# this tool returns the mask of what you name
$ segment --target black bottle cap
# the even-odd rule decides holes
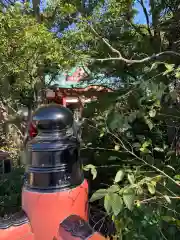
[[[59,130],[59,131],[64,129],[72,127],[73,123],[73,113],[67,108],[57,104],[51,104],[40,107],[33,115],[32,121],[36,123],[37,129],[46,131]]]

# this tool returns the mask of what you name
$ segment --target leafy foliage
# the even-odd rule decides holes
[[[7,9],[6,13],[2,12],[0,14],[1,27],[0,31],[1,35],[0,46],[0,55],[1,67],[0,76],[1,96],[7,100],[13,98],[18,104],[17,99],[22,104],[28,105],[35,100],[34,97],[34,91],[36,92],[43,88],[44,88],[44,74],[51,69],[51,72],[54,67],[61,69],[68,63],[64,61],[64,55],[66,51],[64,45],[61,45],[59,41],[52,32],[51,33],[44,23],[39,24],[30,14],[22,14],[22,5],[16,4]],[[29,10],[25,8],[24,12]]]
[[[0,203],[1,203],[0,210],[0,216],[3,216],[7,214],[11,214],[16,212],[16,211],[20,209],[21,203],[21,191],[23,182],[23,178],[24,170],[22,167],[17,167],[10,173],[0,177]]]
[[[178,202],[179,198],[179,181],[175,174],[179,174],[179,158],[177,146],[170,141],[167,130],[168,113],[169,109],[166,105],[166,100],[170,104],[174,104],[174,100],[171,96],[171,82],[167,85],[162,85],[162,83],[150,82],[143,81],[137,84],[137,88],[130,86],[126,91],[127,95],[114,96],[116,100],[104,113],[97,103],[93,118],[88,120],[99,134],[97,154],[100,155],[99,150],[102,143],[104,152],[106,148],[111,152],[111,156],[105,162],[110,166],[118,163],[120,167],[115,176],[113,185],[105,190],[99,190],[92,195],[91,201],[104,198],[104,207],[107,213],[111,215],[116,225],[118,231],[124,236],[130,237],[143,236],[147,239],[151,239],[148,232],[148,228],[146,228],[147,232],[136,225],[136,214],[144,212],[145,217],[147,209],[155,208],[151,216],[156,222],[157,231],[155,235],[157,238],[161,235],[161,231],[165,231],[162,216],[168,214],[173,217],[171,207],[175,206],[178,213],[179,206]],[[169,71],[171,65],[164,64],[167,70],[162,75],[173,74],[176,78],[179,68],[173,68]],[[91,147],[97,149],[92,139]],[[140,235],[137,235],[137,231],[140,231]],[[179,225],[174,223],[178,229]],[[103,137],[100,136],[103,130]],[[102,97],[101,101],[105,100]],[[106,142],[106,147],[103,146]],[[157,232],[160,227],[160,232]]]
[[[69,68],[77,63],[81,62],[87,65],[91,71],[90,80],[99,75],[103,76],[103,83],[107,79],[116,91],[100,95],[98,101],[87,104],[84,113],[86,120],[83,131],[83,153],[92,156],[91,163],[83,168],[92,173],[96,191],[92,195],[90,201],[103,205],[107,215],[111,218],[116,228],[117,239],[179,239],[179,214],[180,210],[179,197],[180,176],[179,157],[179,80],[180,76],[179,59],[179,46],[180,34],[178,29],[179,23],[179,1],[149,1],[150,10],[146,9],[145,1],[141,0],[137,2],[145,15],[146,24],[138,24],[134,21],[137,11],[134,6],[137,1],[113,0],[107,1],[69,1],[53,0],[48,2],[47,6],[43,12],[35,11],[38,1],[34,1],[32,10],[28,3],[5,5],[6,11],[0,11],[0,20],[1,24],[0,55],[1,66],[0,73],[0,96],[4,104],[9,104],[17,110],[20,103],[27,105],[35,105],[34,92],[45,87],[44,80],[44,73],[53,73]],[[8,212],[2,209],[1,213]]]

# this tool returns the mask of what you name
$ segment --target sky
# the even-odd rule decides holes
[[[135,8],[137,9],[138,13],[135,18],[135,22],[141,24],[146,24],[146,20],[145,16],[143,12],[143,10],[140,4],[136,1]],[[144,0],[144,3],[147,10],[149,11],[149,0]]]

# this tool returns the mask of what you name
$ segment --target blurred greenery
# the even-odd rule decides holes
[[[0,216],[8,215],[17,212],[21,207],[21,190],[23,182],[24,170],[25,169],[21,167],[17,167],[13,169],[11,173],[5,174],[0,178]]]
[[[98,100],[86,104],[83,113],[84,120],[82,136],[83,140],[81,153],[83,158],[88,158],[89,162],[83,169],[91,173],[89,177],[90,185],[90,220],[96,230],[120,240],[141,239],[145,240],[168,239],[179,240],[180,226],[180,174],[179,109],[180,105],[179,94],[180,69],[179,65],[180,51],[180,15],[179,1],[171,0],[162,1],[151,0],[147,3],[143,0],[131,0],[85,1],[73,0],[69,2],[61,0],[49,0],[44,10],[40,11],[38,7],[38,1],[32,1],[32,7],[29,1],[4,4],[4,1],[0,1],[0,59],[1,63],[0,72],[0,103],[1,145],[7,147],[14,146],[19,150],[12,152],[13,172],[1,177],[0,186],[0,211],[2,215],[19,210],[23,168],[19,167],[18,158],[22,145],[27,123],[21,119],[18,113],[21,106],[27,106],[30,112],[39,105],[38,94],[47,87],[44,76],[48,73],[53,80],[57,73],[66,71],[79,64],[84,64],[90,72],[87,81],[92,81],[97,77],[101,80],[111,82],[114,92],[104,94],[99,93]],[[145,15],[146,23],[140,24],[134,21],[137,14],[136,3]]]

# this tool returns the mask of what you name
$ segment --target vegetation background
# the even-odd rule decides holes
[[[32,110],[39,105],[39,95],[47,86],[44,80],[45,73],[51,74],[52,79],[58,71],[68,70],[80,63],[88,67],[91,73],[84,81],[93,81],[96,77],[103,81],[107,81],[115,91],[99,97],[99,101],[88,104],[84,110],[83,141],[82,156],[90,158],[90,163],[84,167],[85,171],[90,171],[93,177],[90,181],[91,188],[90,209],[91,215],[90,220],[94,228],[115,239],[170,240],[179,239],[180,229],[180,147],[179,136],[180,102],[179,98],[180,60],[180,6],[178,0],[116,0],[91,0],[87,1],[75,0],[68,1],[60,0],[49,0],[42,10],[40,0],[15,2],[11,0],[0,0],[0,125],[0,147],[10,152],[13,164],[13,171],[9,174],[2,174],[0,181],[0,212],[1,216],[17,211],[20,207],[20,199],[23,176],[23,166],[18,162],[21,154],[23,140],[26,133],[27,122],[20,119],[19,109],[23,106],[28,107],[29,117]],[[137,3],[144,17],[145,23],[137,23]]]

